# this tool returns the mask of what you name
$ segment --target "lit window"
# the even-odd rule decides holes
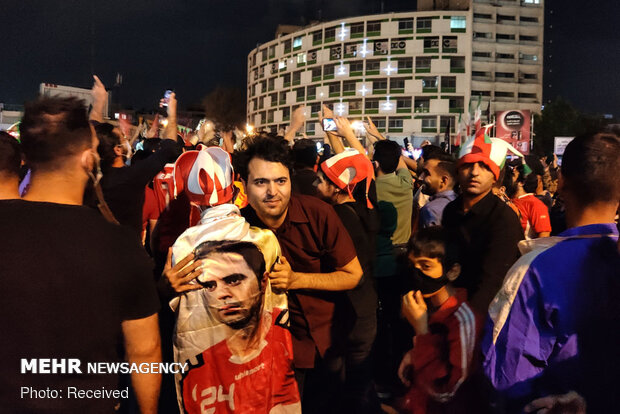
[[[306,63],[306,55],[305,53],[301,53],[297,55],[297,63],[301,64],[302,63]]]
[[[302,45],[302,37],[300,36],[295,38],[294,37],[293,43],[293,47],[296,48],[301,47]]]
[[[466,17],[464,16],[452,16],[451,19],[450,24],[450,28],[453,29],[466,29]]]

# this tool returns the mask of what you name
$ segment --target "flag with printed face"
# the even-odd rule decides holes
[[[185,231],[175,242],[172,248],[171,267],[179,263],[191,254],[200,264],[188,286],[193,287],[169,302],[177,317],[173,335],[174,361],[188,366],[188,370],[175,376],[180,411],[186,413],[301,413],[299,393],[293,370],[292,338],[288,329],[288,310],[286,294],[272,291],[268,277],[281,254],[279,243],[272,231],[249,226],[233,202],[233,172],[229,154],[217,146],[187,152],[178,159],[174,167],[173,184],[176,192],[183,191],[193,204],[203,207],[199,223]]]

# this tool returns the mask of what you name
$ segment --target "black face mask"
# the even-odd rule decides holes
[[[438,291],[443,287],[449,283],[449,280],[445,273],[441,277],[437,278],[433,278],[425,274],[417,268],[413,268],[413,278],[415,282],[416,288],[424,295],[432,294]]]

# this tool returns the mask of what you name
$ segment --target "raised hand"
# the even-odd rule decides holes
[[[177,293],[181,293],[192,290],[200,289],[202,286],[196,283],[189,283],[202,273],[202,261],[196,261],[192,262],[195,254],[191,253],[180,261],[173,267],[171,264],[172,258],[172,249],[169,249],[166,262],[164,269],[163,274],[167,279],[171,286]]]
[[[417,335],[422,335],[428,333],[428,309],[421,292],[419,291],[410,291],[403,297],[402,306],[402,312],[403,314],[415,330]]]

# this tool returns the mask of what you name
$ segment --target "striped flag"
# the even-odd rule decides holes
[[[454,142],[454,146],[460,146],[461,138],[461,134],[464,127],[462,118],[462,114],[459,114],[459,117],[457,127],[456,134]]]
[[[478,99],[478,101],[474,116],[474,133],[476,133],[481,127],[481,115],[482,117],[481,110],[481,97],[479,94]]]

